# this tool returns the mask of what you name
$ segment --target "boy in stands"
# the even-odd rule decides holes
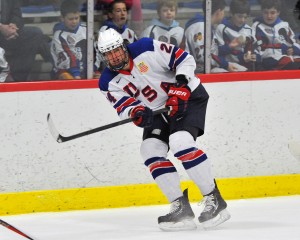
[[[204,73],[204,52],[205,48],[204,44],[205,40],[205,20],[204,16],[200,14],[196,14],[196,16],[191,19],[187,22],[185,27],[184,38],[180,46],[180,47],[184,49],[192,55],[195,59],[197,65],[195,73]],[[211,16],[212,32],[218,24],[220,24],[224,17],[226,4],[224,0],[212,0],[211,12]],[[204,6],[203,7],[203,11],[206,11],[205,3],[203,2]]]
[[[175,19],[177,11],[177,0],[159,0],[157,3],[157,8],[158,18],[153,19],[150,24],[143,32],[141,36],[144,37],[149,37],[161,41],[173,44],[178,47],[181,42],[183,37],[184,30]]]
[[[261,42],[260,48],[261,52],[262,62],[263,68],[267,70],[276,70],[281,69],[285,70],[298,69],[300,68],[300,45],[296,42],[295,35],[293,31],[290,27],[288,22],[282,21],[279,16],[282,5],[280,0],[262,0],[261,2],[262,16],[257,18],[254,22],[252,26],[253,31],[256,39]]]
[[[125,0],[116,0],[109,3],[108,8],[108,12],[107,16],[108,18],[99,29],[99,33],[106,30],[107,29],[111,28],[115,30],[120,34],[121,34],[126,43],[131,43],[137,40],[137,37],[134,31],[127,26],[128,16],[128,8]],[[100,56],[99,57],[99,52],[97,48],[97,41],[95,41],[95,52],[96,56],[95,65],[95,77],[98,77],[105,66],[104,66]]]
[[[251,27],[246,22],[247,19],[250,13],[250,3],[246,0],[232,0],[230,4],[230,17],[226,17],[217,27],[214,36],[212,51],[212,56],[216,63],[217,67],[213,68],[211,72],[226,72],[249,71],[258,70],[261,63],[261,58],[255,46]]]
[[[53,58],[54,64],[54,79],[86,79],[87,75],[87,67],[86,26],[80,22],[80,17],[79,6],[76,0],[65,0],[61,5],[61,14],[62,22],[56,24],[53,30],[54,34],[53,39],[51,45],[51,53]]]

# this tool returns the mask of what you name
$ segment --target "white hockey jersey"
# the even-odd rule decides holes
[[[266,69],[278,69],[283,68],[287,63],[295,61],[299,61],[300,55],[300,45],[296,42],[295,37],[293,30],[289,27],[289,23],[281,20],[282,19],[278,18],[273,25],[269,25],[265,24],[262,17],[255,19],[255,20],[252,26],[254,36],[257,40],[261,42],[260,49],[261,47],[261,53],[263,64]],[[288,56],[287,53],[288,48],[293,48],[294,56]]]
[[[86,78],[87,60],[87,44],[86,37],[87,31],[85,25],[81,24],[73,31],[67,30],[63,23],[59,23],[54,26],[54,35],[51,44],[51,52],[54,62],[54,72],[59,73],[64,71],[68,71],[73,77],[80,76],[82,78]]]
[[[167,91],[169,85],[176,82],[175,75],[182,74],[188,76],[189,80],[188,85],[192,91],[200,84],[200,80],[194,75],[195,66],[195,62],[192,56],[176,46],[148,38],[143,38],[127,46],[130,57],[130,71],[111,71],[108,67],[103,71],[99,80],[99,87],[116,110],[121,119],[128,118],[128,114],[131,109],[138,105],[144,105],[154,110],[164,107],[165,103],[168,98]]]
[[[247,68],[250,66],[244,60],[244,54],[249,52],[258,54],[257,50],[253,48],[255,46],[251,28],[249,25],[245,24],[241,27],[234,26],[230,21],[230,18],[225,18],[217,27],[214,34],[212,46],[211,50],[213,60],[215,60],[216,66],[221,67],[219,68],[227,69],[229,63],[237,63]],[[234,48],[230,48],[229,45],[235,38],[239,38],[244,40],[245,42]]]
[[[190,19],[186,24],[184,33],[185,39],[185,50],[191,54],[194,58],[196,62],[197,67],[196,68],[196,73],[203,73],[204,71],[204,59],[205,61],[204,55],[205,45],[204,47],[205,34],[204,29],[205,25],[204,18],[202,15],[197,14],[194,18]]]
[[[9,66],[7,61],[6,60],[5,55],[5,51],[4,49],[0,47],[0,82],[5,82],[9,74]]]
[[[173,19],[173,23],[169,26],[167,26],[161,22],[157,19],[153,19],[148,27],[142,32],[141,37],[148,37],[164,42],[172,44],[178,47],[181,42],[183,38],[184,30],[182,27],[180,27],[178,22],[174,20]]]

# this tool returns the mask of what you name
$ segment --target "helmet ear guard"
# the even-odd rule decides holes
[[[99,33],[98,42],[98,48],[102,59],[111,70],[116,71],[117,71],[121,69],[127,64],[129,59],[128,56],[128,52],[123,39],[121,35],[115,30],[111,28]],[[106,53],[120,47],[123,49],[125,55],[124,59],[121,64],[119,64],[116,66],[111,65],[110,63],[106,57]]]

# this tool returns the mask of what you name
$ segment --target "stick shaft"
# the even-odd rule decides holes
[[[99,127],[85,131],[73,135],[67,136],[62,136],[62,135],[58,133],[50,116],[48,113],[47,120],[50,131],[58,143],[69,141],[75,139],[92,134],[98,132],[108,129],[125,124],[133,121],[132,120],[130,118],[115,122]],[[162,108],[164,109],[157,110],[152,113],[155,115],[157,115],[165,112],[168,111],[168,108]]]
[[[34,240],[34,239],[30,237],[26,234],[13,226],[10,224],[0,219],[0,225],[1,225],[14,232],[28,239],[33,240]]]

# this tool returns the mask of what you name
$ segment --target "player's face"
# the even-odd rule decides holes
[[[126,57],[127,57],[125,52],[123,48],[121,46],[119,47],[114,49],[110,51],[105,53],[104,55],[109,64],[113,67],[116,67],[121,65],[126,61]]]
[[[168,26],[172,24],[173,20],[175,19],[176,13],[176,8],[174,7],[170,7],[164,6],[160,9],[159,13],[159,17],[161,22]]]
[[[276,20],[280,13],[281,12],[277,10],[273,7],[274,8],[267,9],[263,9],[262,13],[263,17],[265,23],[271,25],[269,24],[273,24]]]
[[[248,17],[248,15],[246,14],[235,13],[237,14],[233,14],[231,18],[231,20],[233,24],[234,25],[238,27],[242,27],[245,24]]]
[[[108,15],[117,26],[121,28],[122,27],[126,24],[128,18],[127,7],[126,9],[126,4],[122,3],[116,3],[112,12],[113,13],[109,13]]]
[[[71,30],[75,30],[78,25],[80,21],[80,13],[78,12],[74,13],[70,13],[66,14],[67,15],[63,17],[63,21],[66,27]]]

